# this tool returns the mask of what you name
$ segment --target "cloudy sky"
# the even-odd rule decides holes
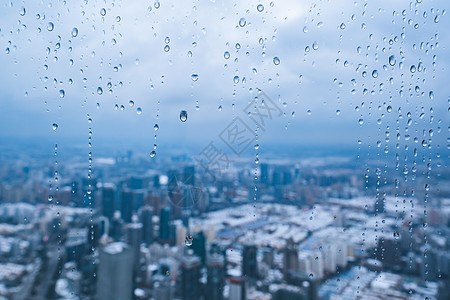
[[[92,128],[92,144],[123,148],[138,146],[151,151],[156,143],[160,149],[202,147],[212,141],[220,142],[219,134],[238,116],[253,130],[257,129],[245,109],[261,90],[283,111],[283,115],[267,121],[264,130],[258,129],[260,146],[354,146],[363,145],[377,147],[394,147],[399,133],[399,143],[422,141],[445,148],[448,134],[449,65],[450,21],[445,12],[449,1],[248,1],[203,0],[199,1],[89,1],[2,1],[0,5],[0,63],[2,71],[0,86],[0,141],[48,141],[75,145],[88,143],[88,129]],[[187,111],[187,122],[180,122],[181,110]],[[153,130],[156,123],[160,130]]]

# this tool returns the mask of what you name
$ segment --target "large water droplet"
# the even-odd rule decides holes
[[[75,26],[72,30],[72,37],[76,37],[78,34],[78,30]]]
[[[103,93],[103,91],[101,87],[98,87],[97,89],[97,93],[98,95],[102,95]]]
[[[54,28],[54,24],[51,22],[49,22],[47,26],[47,30],[50,31],[52,31]]]
[[[180,116],[179,117],[182,122],[186,122],[187,118],[187,112],[184,110],[183,109],[180,113]]]
[[[154,128],[155,131],[158,131],[159,129],[159,125],[157,124],[155,124],[153,128]]]
[[[377,78],[378,76],[378,74],[377,70],[373,70],[372,72],[372,76],[373,78]]]
[[[197,75],[199,74],[193,74],[192,73],[191,78],[193,81],[197,81],[199,76]]]
[[[262,4],[258,4],[257,6],[257,10],[258,12],[262,12],[264,10],[264,6]]]
[[[100,10],[100,14],[103,16],[107,15],[106,14],[106,10],[107,9],[103,8]]]
[[[241,18],[239,21],[239,25],[240,27],[244,27],[246,25],[246,21],[245,18]]]
[[[235,84],[239,83],[239,76],[234,76],[233,81]]]
[[[189,235],[188,234],[185,238],[185,242],[186,246],[192,246],[193,241],[193,237]]]
[[[48,197],[48,201],[51,202],[53,201],[53,195],[49,195]]]
[[[156,156],[156,151],[154,150],[150,152],[150,157],[152,158]]]
[[[20,15],[23,16],[26,14],[26,11],[24,7],[22,7],[19,12]]]
[[[136,109],[138,115],[142,114],[142,108],[140,107],[138,107],[137,110]]]
[[[170,46],[169,45],[165,45],[164,47],[164,51],[167,52],[171,51],[170,50]]]
[[[392,67],[393,66],[396,64],[396,60],[394,55],[391,55],[389,58],[389,63]]]
[[[278,57],[274,57],[273,59],[273,63],[276,65],[279,65],[280,63],[280,61]]]
[[[225,59],[229,59],[230,57],[230,53],[227,51],[224,52],[224,57]]]
[[[65,97],[65,92],[62,88],[59,92],[60,97],[63,98]]]
[[[58,128],[58,124],[57,123],[53,123],[52,126],[52,128],[55,132]]]
[[[312,45],[313,50],[318,50],[319,46],[317,41],[314,41]]]

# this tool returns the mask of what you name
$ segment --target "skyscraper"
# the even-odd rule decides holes
[[[139,269],[140,251],[140,246],[142,239],[142,233],[143,225],[140,223],[130,223],[127,227],[127,242],[131,247],[133,254],[133,269],[134,275],[135,277]]]
[[[121,216],[124,221],[124,222],[129,223],[131,222],[133,209],[133,191],[129,189],[126,189],[121,192],[121,206],[120,208],[121,212]]]
[[[183,258],[181,265],[181,295],[183,300],[198,300],[201,292],[200,277],[200,270],[201,266],[200,259],[196,256],[190,255]]]
[[[256,245],[252,244],[245,244],[243,249],[242,256],[242,271],[243,275],[253,279],[257,279],[258,275],[257,262],[257,249]]]
[[[152,220],[153,216],[153,210],[149,205],[145,205],[147,206],[142,207],[139,212],[139,219],[143,226],[143,242],[144,242],[148,245],[152,243],[154,239],[153,232],[153,224]]]
[[[170,219],[170,209],[169,207],[165,207],[161,209],[160,216],[160,230],[159,237],[161,241],[165,241],[169,239],[170,233],[170,223],[169,225]]]
[[[208,300],[223,300],[223,291],[225,274],[224,263],[224,259],[222,255],[218,254],[213,254],[208,258],[207,267],[207,290]]]
[[[283,273],[286,278],[287,275],[289,270],[297,270],[299,265],[298,257],[298,253],[296,248],[295,245],[292,240],[288,240],[285,248],[283,251]]]
[[[130,300],[133,298],[133,266],[132,262],[133,258],[133,254],[130,248],[125,243],[117,242],[108,245],[100,250],[97,283],[97,296],[98,300],[109,300],[113,299]]]
[[[116,189],[114,184],[110,183],[104,183],[101,190],[102,192],[102,214],[110,220],[112,219],[114,214],[116,203]]]

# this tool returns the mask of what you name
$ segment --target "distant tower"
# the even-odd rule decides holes
[[[187,256],[183,258],[181,265],[181,295],[183,300],[195,300],[199,299],[200,294],[201,290],[200,279],[200,272],[201,266],[200,259],[196,256]]]
[[[287,244],[283,252],[283,273],[286,278],[287,275],[289,270],[297,270],[299,266],[298,253],[294,243],[291,239],[287,241]]]
[[[243,249],[242,256],[242,271],[243,275],[253,279],[257,279],[258,275],[257,262],[257,248],[255,245],[251,244],[246,244]]]
[[[230,284],[229,300],[246,300],[247,298],[247,287],[245,277],[241,276],[240,276],[237,271],[236,274],[230,274],[230,275],[228,279],[229,286]]]
[[[120,241],[121,238],[123,233],[123,225],[124,225],[123,221],[120,216],[120,212],[118,211],[117,210],[114,214],[114,216],[111,222],[110,229],[109,227],[110,232],[109,236],[113,238],[116,241]]]
[[[162,242],[167,241],[170,237],[170,209],[169,207],[165,207],[161,209],[160,216],[160,230],[159,237]]]
[[[108,245],[100,250],[97,283],[97,300],[109,300],[114,299],[129,300],[133,299],[133,266],[132,262],[133,258],[133,254],[130,248],[125,243],[117,242]]]
[[[127,227],[127,242],[131,247],[133,254],[133,269],[135,277],[139,269],[140,253],[140,246],[142,239],[142,231],[143,225],[140,223],[130,223]]]
[[[223,291],[225,274],[224,263],[224,259],[222,255],[217,254],[213,254],[208,258],[207,269],[207,290],[208,300],[223,300]]]
[[[103,184],[101,191],[102,191],[102,210],[103,216],[104,216],[110,220],[113,218],[115,209],[116,209],[116,190],[115,185],[110,183],[111,184]]]
[[[133,191],[129,189],[125,189],[121,194],[121,216],[125,223],[131,223],[133,208]]]
[[[143,242],[144,242],[148,245],[152,243],[154,239],[153,232],[153,224],[152,220],[153,216],[153,210],[148,204],[140,209],[139,214],[140,222],[142,223],[143,227]]]

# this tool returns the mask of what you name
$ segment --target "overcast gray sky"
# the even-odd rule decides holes
[[[26,140],[32,138],[87,144],[89,126],[93,131],[93,143],[125,146],[139,144],[152,148],[153,144],[186,147],[192,144],[201,145],[218,139],[218,135],[236,117],[240,117],[254,130],[254,124],[243,111],[261,88],[286,114],[268,122],[264,132],[259,130],[260,145],[357,145],[359,139],[363,145],[395,145],[397,132],[401,141],[414,138],[431,140],[444,148],[448,134],[449,62],[450,23],[445,12],[449,1],[273,1],[174,1],[146,1],[24,1],[0,2],[0,64],[2,71],[0,86],[0,139]],[[188,120],[184,123],[178,118],[181,110],[187,110]],[[153,129],[155,122],[160,126],[158,132]],[[55,133],[52,128],[53,123],[59,124]]]

